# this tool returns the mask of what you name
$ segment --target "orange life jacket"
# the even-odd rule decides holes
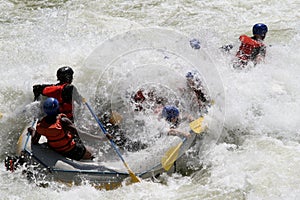
[[[64,102],[62,96],[62,92],[64,88],[68,83],[65,83],[61,85],[54,85],[48,86],[43,89],[42,94],[48,97],[52,97],[57,99],[60,104],[59,111],[60,109],[60,113],[62,113],[66,114],[69,119],[72,119],[73,117],[73,107],[72,102]]]
[[[61,121],[61,117],[65,117],[67,116],[63,114],[59,114],[57,117],[56,122],[53,124],[49,124],[45,121],[44,117],[37,125],[36,130],[39,134],[44,135],[47,139],[48,145],[52,148],[58,152],[67,152],[71,150],[75,147],[75,141],[73,140],[74,136],[68,131],[64,131],[62,127]]]
[[[239,59],[246,62],[250,59],[253,52],[255,48],[258,48],[264,46],[264,44],[262,42],[255,40],[250,37],[245,35],[241,35],[239,39],[240,39],[241,43],[239,50],[236,55]]]

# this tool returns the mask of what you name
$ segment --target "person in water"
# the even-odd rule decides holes
[[[203,114],[207,112],[207,106],[209,106],[210,102],[210,101],[205,90],[203,85],[202,82],[198,76],[197,72],[188,72],[186,75],[186,81],[188,89],[193,91],[192,92],[194,93],[196,101],[199,106],[199,112]]]
[[[168,135],[180,135],[185,137],[189,137],[191,135],[188,133],[183,131],[179,131],[178,128],[179,125],[183,119],[181,118],[180,117],[180,113],[178,108],[172,105],[167,105],[162,109],[161,116],[163,118],[169,123],[170,127],[170,128],[167,132]],[[192,119],[189,120],[192,121]]]
[[[121,126],[122,116],[118,113],[114,111],[110,112],[106,112],[102,115],[98,115],[98,117],[103,123],[105,129],[106,129],[112,140],[119,148],[124,149],[130,152],[134,152],[147,148],[147,144],[143,143],[139,140],[134,140],[129,137],[128,136],[127,131],[122,128]]]
[[[263,41],[265,38],[268,31],[268,27],[264,24],[262,23],[258,23],[253,26],[252,33],[253,31],[253,36],[251,37],[244,35],[242,35],[238,38],[241,42],[239,49],[236,54],[237,61],[234,64],[234,68],[245,68],[249,61],[252,61],[254,65],[260,63],[264,60],[266,53],[266,47]]]
[[[134,107],[135,112],[136,111],[140,111],[151,110],[156,114],[160,113],[161,111],[161,110],[166,103],[168,101],[166,97],[158,96],[156,93],[155,89],[151,89],[147,92],[146,93],[145,89],[141,88],[135,93],[131,96],[131,102]]]
[[[64,66],[64,67],[59,68],[56,75],[59,82],[60,83],[54,84],[38,84],[33,86],[34,100],[35,101],[40,100],[40,96],[43,95],[43,96],[56,98],[59,101],[60,107],[59,113],[64,113],[67,117],[73,121],[74,121],[73,112],[73,103],[74,101],[79,105],[83,104],[82,103],[83,98],[82,97],[78,92],[77,88],[73,85],[72,86],[73,76],[74,72],[72,68],[68,66]]]
[[[80,134],[78,130],[70,119],[64,114],[59,112],[59,103],[57,99],[53,98],[49,98],[45,100],[43,105],[43,109],[46,114],[37,124],[36,129],[29,127],[28,130],[32,136],[32,144],[38,144],[39,140],[42,135],[47,138],[47,143],[49,146],[51,148],[64,156],[74,160],[78,160],[84,159],[86,160],[94,158],[91,152],[83,143],[79,135]],[[94,137],[94,139],[101,139],[100,137],[89,135],[90,137]],[[112,137],[108,134],[105,135],[109,139]]]

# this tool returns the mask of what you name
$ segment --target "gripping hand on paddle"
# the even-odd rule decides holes
[[[177,129],[172,128],[168,131],[168,135],[181,135],[185,137],[190,137],[190,134],[188,133],[177,130]]]

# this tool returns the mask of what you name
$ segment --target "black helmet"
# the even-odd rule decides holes
[[[71,83],[73,79],[73,76],[74,72],[71,67],[66,66],[59,68],[57,71],[57,80],[61,82],[64,82]]]

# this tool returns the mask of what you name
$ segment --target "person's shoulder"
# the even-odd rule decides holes
[[[241,36],[240,34],[239,40],[244,41],[242,40],[252,39],[252,38],[244,34],[242,34]]]
[[[67,121],[71,121],[67,116],[66,114],[62,113],[60,113],[60,115],[59,113],[57,117],[61,120]]]
[[[58,115],[58,116],[60,123],[62,123],[64,125],[71,125],[74,123],[67,117],[68,116],[64,114],[62,113]]]
[[[71,84],[67,83],[65,83],[63,89],[65,91],[73,92],[73,90],[77,90],[75,86]]]

